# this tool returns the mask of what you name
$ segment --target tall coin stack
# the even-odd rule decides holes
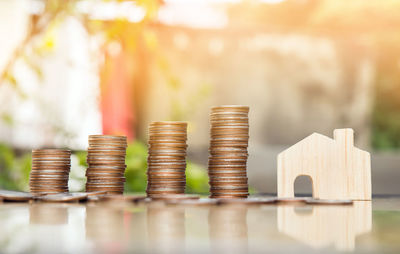
[[[61,193],[68,192],[68,183],[70,168],[70,161],[71,151],[62,149],[39,149],[35,150],[32,150],[32,168],[30,174],[30,192],[36,194],[46,194]]]
[[[187,129],[187,122],[170,122],[154,122],[149,125],[149,136],[148,165],[147,176],[148,174],[147,196],[152,198],[156,198],[171,194],[182,194],[185,192],[186,180],[185,171],[186,167]]]
[[[125,136],[101,135],[89,135],[89,143],[87,159],[88,167],[86,173],[87,180],[86,187],[86,192],[107,191],[108,194],[123,194],[125,179],[124,175],[126,167],[125,162],[127,144],[127,140]]]
[[[210,153],[208,167],[209,179],[211,198],[244,198],[248,197],[248,180],[246,171],[246,167],[248,155],[247,151],[249,135],[249,123],[248,118],[249,106],[233,106],[221,106],[212,108],[210,117],[211,127],[211,138],[209,151]]]

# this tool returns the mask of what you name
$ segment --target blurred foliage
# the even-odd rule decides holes
[[[388,248],[393,247],[398,245],[399,241],[400,229],[399,224],[400,226],[400,212],[396,211],[389,211],[380,210],[376,211],[373,211],[373,218],[374,224],[373,229],[377,238],[379,238],[379,242]]]
[[[31,167],[31,158],[30,154],[24,154],[18,157],[14,150],[7,145],[3,144],[0,144],[0,188],[4,189],[13,190],[27,190],[29,175]]]
[[[398,46],[400,40],[396,43],[392,44],[384,40],[379,43],[385,46],[378,51],[376,58],[377,65],[376,76],[375,99],[375,104],[372,119],[372,143],[374,148],[382,150],[395,149],[400,149],[400,50]]]

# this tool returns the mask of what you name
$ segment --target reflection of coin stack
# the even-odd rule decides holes
[[[39,149],[37,150],[32,150],[32,168],[30,174],[30,192],[33,193],[38,194],[59,193],[68,192],[68,183],[70,168],[70,160],[71,152],[70,150],[56,149]]]
[[[87,238],[92,239],[98,242],[108,243],[117,240],[122,240],[124,235],[124,211],[115,207],[106,205],[87,205],[86,208],[86,220],[85,218],[86,236]],[[103,248],[105,246],[100,246]]]
[[[167,207],[147,206],[147,229],[149,241],[152,243],[151,248],[151,253],[184,253],[185,245],[185,209],[178,207]]]
[[[126,150],[127,146],[127,141],[125,136],[97,135],[89,135],[89,145],[87,159],[88,167],[86,173],[87,178],[86,189],[87,192],[102,191],[106,191],[110,194],[122,194],[124,190],[124,185],[125,179],[124,174],[126,166],[125,163]]]
[[[147,173],[148,177],[147,194],[150,197],[154,198],[169,194],[182,194],[185,192],[186,178],[185,178],[187,138],[187,123],[183,122],[155,122],[150,124],[149,131],[149,144],[148,169]]]
[[[248,241],[247,211],[249,209],[246,207],[236,207],[222,206],[220,207],[211,207],[208,216],[209,233],[211,242],[212,250],[213,253],[247,253]]]
[[[209,165],[209,179],[211,198],[246,198],[248,195],[248,184],[246,170],[246,166],[248,154],[247,150],[249,135],[249,128],[248,117],[249,107],[245,106],[221,106],[219,107],[213,107],[211,111],[211,133]]]
[[[42,224],[53,225],[68,224],[68,210],[65,204],[45,203],[33,203],[29,205],[30,224]]]

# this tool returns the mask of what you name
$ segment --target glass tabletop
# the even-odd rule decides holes
[[[334,205],[327,206],[319,205],[296,205],[292,204],[278,205],[166,205],[161,202],[142,204],[123,202],[73,203],[66,204],[48,203],[0,203],[0,253],[125,253],[129,252],[144,253],[200,253],[204,252],[227,253],[256,253],[261,252],[286,253],[291,252],[302,253],[319,252],[328,253],[333,252],[368,253],[400,253],[400,198],[395,198],[376,198],[372,201],[359,201],[351,205],[340,206]]]

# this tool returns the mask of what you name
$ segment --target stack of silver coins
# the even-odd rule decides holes
[[[148,167],[147,174],[148,178],[147,191],[147,196],[153,198],[161,197],[166,195],[175,194],[183,194],[185,191],[186,181],[185,168],[186,170],[187,126],[187,122],[154,122],[149,125],[149,139],[148,143],[149,147],[148,154]]]
[[[125,162],[127,144],[127,140],[125,136],[101,135],[89,135],[89,145],[87,159],[88,167],[86,173],[87,180],[86,187],[87,192],[105,191],[109,194],[122,194],[124,190],[125,177],[124,175],[126,167]]]
[[[248,181],[246,169],[248,155],[249,125],[248,116],[249,110],[249,106],[241,106],[229,105],[225,106],[213,107],[211,111],[211,138],[209,151],[210,155],[209,158],[208,169],[211,198],[244,198],[248,197]]]
[[[59,149],[38,149],[36,150],[32,150],[32,168],[30,174],[30,192],[36,194],[46,194],[63,193],[68,192],[68,184],[71,161],[70,158],[71,154],[71,150]]]

